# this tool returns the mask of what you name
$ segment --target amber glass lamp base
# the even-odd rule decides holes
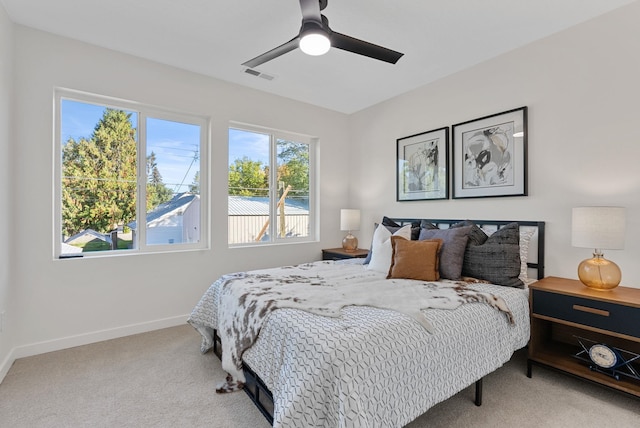
[[[358,241],[356,237],[354,236],[349,232],[345,237],[342,242],[342,246],[345,251],[348,252],[354,252],[358,247]]]
[[[596,252],[593,258],[584,260],[579,264],[578,271],[578,275],[581,282],[586,286],[592,289],[606,291],[613,289],[618,286],[621,281],[621,271],[617,264],[604,258],[602,253]]]

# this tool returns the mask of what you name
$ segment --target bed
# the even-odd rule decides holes
[[[237,356],[243,382],[239,384],[274,427],[335,427],[404,426],[437,404],[475,383],[476,405],[481,405],[482,378],[507,362],[515,351],[527,345],[529,338],[529,307],[526,285],[544,276],[544,222],[389,218],[385,217],[374,233],[371,260],[326,261],[225,275],[213,283],[194,308],[188,321],[202,336],[201,352],[213,350],[222,360],[225,371],[230,365],[229,354]],[[351,296],[355,303],[331,308],[333,312],[321,315],[320,306],[332,307],[331,297],[316,309],[293,305],[271,308],[243,349],[230,347],[232,326],[221,313],[228,313],[229,295],[242,280],[271,289],[275,277],[281,283],[284,274],[288,286],[319,290],[318,284],[332,290],[367,288],[367,292]],[[401,263],[401,245],[411,249],[437,246],[437,273],[447,273],[436,280],[410,279],[390,275]],[[402,304],[386,307],[377,300],[369,301],[370,295],[385,295],[386,287],[415,290],[417,285],[436,293],[432,299],[420,300],[420,314]],[[393,238],[391,268],[388,273],[371,268],[384,256],[384,248],[376,240],[378,236],[400,234],[407,239]],[[441,305],[442,297],[452,290],[468,299]],[[447,272],[461,253],[461,271]],[[461,234],[465,236],[463,250],[459,248]],[[517,275],[513,270],[517,251]],[[461,278],[448,279],[458,272]],[[491,283],[479,275],[492,277]],[[490,304],[489,300],[499,301],[500,305]],[[450,251],[457,246],[457,254]]]

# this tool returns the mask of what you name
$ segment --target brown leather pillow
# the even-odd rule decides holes
[[[387,278],[399,278],[429,281],[436,281],[440,279],[439,270],[439,254],[443,241],[442,239],[436,239],[417,241],[408,240],[395,236],[391,236],[392,252],[392,257],[390,269]]]

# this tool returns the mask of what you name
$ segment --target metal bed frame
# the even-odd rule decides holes
[[[273,425],[274,405],[272,392],[269,389],[251,367],[244,363],[244,372],[246,380],[244,390],[249,397],[271,425]],[[541,279],[544,277],[545,243],[545,221],[518,221],[496,220],[469,220],[481,227],[486,226],[498,228],[517,221],[520,226],[532,227],[537,229],[537,257],[535,261],[527,263],[528,268],[537,270],[537,279]],[[479,378],[475,383],[475,395],[474,404],[479,407],[482,404],[483,378]],[[447,228],[451,225],[464,220],[440,219],[424,219],[440,228]],[[221,360],[222,354],[222,350],[220,338],[214,329],[214,336],[213,351]],[[419,223],[422,219],[402,218],[392,218],[393,221],[402,226],[409,224]]]

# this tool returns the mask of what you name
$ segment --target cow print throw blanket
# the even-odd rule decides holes
[[[483,302],[505,313],[509,322],[513,325],[513,318],[503,299],[492,294],[469,289],[464,282],[441,282],[436,284],[412,280],[385,279],[363,268],[362,274],[340,275],[340,265],[332,262],[316,262],[302,265],[226,275],[218,280],[220,287],[220,302],[218,310],[218,328],[222,346],[222,367],[228,374],[226,382],[218,385],[216,391],[220,393],[236,391],[243,388],[245,379],[242,367],[242,356],[245,350],[252,346],[267,316],[274,310],[280,308],[293,308],[328,317],[339,317],[344,306],[355,305],[394,310],[406,314],[421,324],[430,333],[433,328],[421,310],[429,308],[454,309],[464,303]]]

